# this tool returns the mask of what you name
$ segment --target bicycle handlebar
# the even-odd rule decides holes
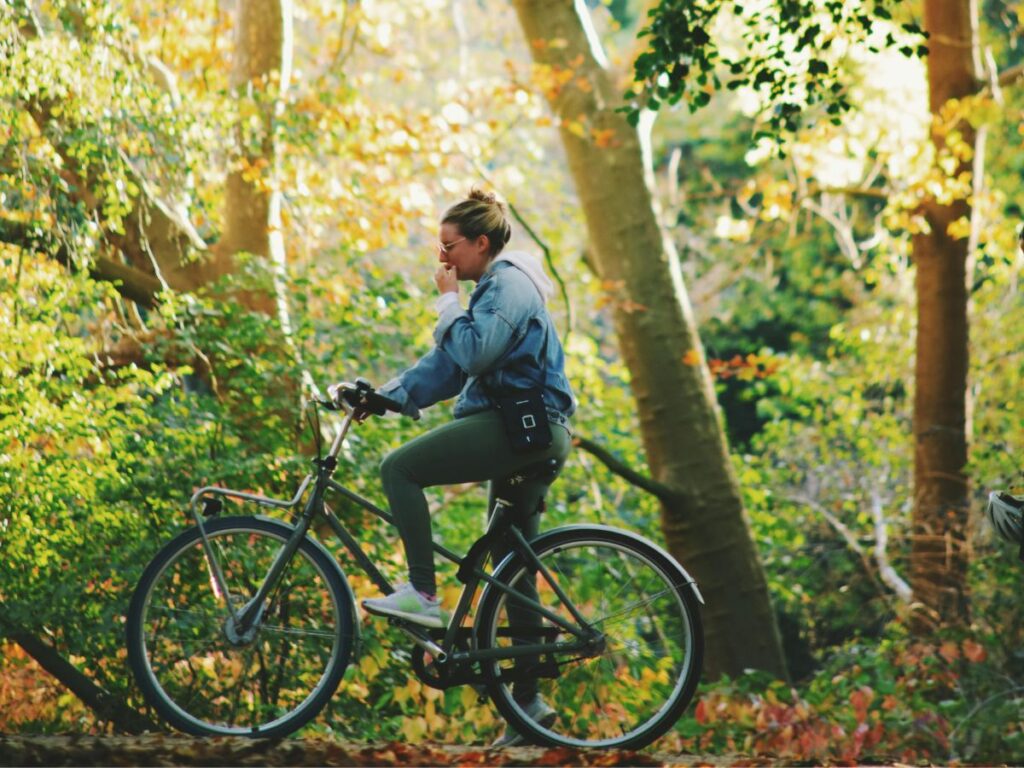
[[[350,407],[373,415],[382,416],[389,411],[401,413],[401,405],[396,401],[375,391],[374,387],[365,379],[358,377],[354,383],[344,382],[336,386],[335,395]],[[344,406],[336,400],[328,398],[315,398],[316,402],[330,410],[341,410]]]

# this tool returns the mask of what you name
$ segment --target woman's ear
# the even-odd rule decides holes
[[[490,243],[488,235],[482,233],[474,242],[475,245],[481,253],[490,254]]]

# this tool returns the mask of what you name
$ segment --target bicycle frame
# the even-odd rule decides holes
[[[555,651],[588,653],[602,635],[590,626],[545,566],[540,561],[521,532],[508,517],[513,504],[498,498],[488,529],[463,558],[434,541],[432,550],[459,567],[459,579],[465,584],[441,644],[437,644],[424,628],[402,622],[395,622],[418,645],[431,653],[438,662],[469,662],[534,656]],[[395,527],[394,516],[332,479],[340,449],[355,417],[355,412],[349,410],[326,456],[314,460],[316,470],[305,477],[292,500],[283,500],[216,486],[205,486],[195,492],[190,501],[190,511],[198,526],[212,579],[225,602],[227,619],[241,635],[259,620],[267,598],[274,590],[282,573],[317,517],[324,518],[358,565],[385,594],[394,593],[394,587],[363,550],[358,542],[326,505],[325,494],[330,489]],[[205,517],[197,508],[199,501],[212,497],[226,497],[281,509],[295,509],[307,494],[312,485],[312,490],[301,512],[294,517],[295,530],[277,555],[255,596],[236,611],[230,598],[229,588],[204,527]],[[510,647],[481,650],[456,651],[456,644],[464,620],[470,613],[473,599],[481,582],[500,590],[519,603],[530,608],[573,636],[574,640],[566,642],[519,644]],[[488,551],[487,541],[507,528],[512,534],[515,544],[508,558],[518,554],[546,580],[577,623],[570,622],[521,592],[497,580],[482,567]]]

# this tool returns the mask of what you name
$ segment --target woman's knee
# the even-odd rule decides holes
[[[394,450],[387,454],[381,462],[379,466],[379,470],[380,476],[385,483],[393,479],[403,476],[404,472],[401,468],[401,459],[399,450]]]

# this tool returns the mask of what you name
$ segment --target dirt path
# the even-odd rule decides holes
[[[611,751],[587,751],[525,747],[501,750],[433,744],[411,746],[398,743],[362,744],[324,740],[257,741],[236,737],[209,738],[203,739],[167,734],[136,736],[36,736],[0,735],[0,766],[368,766],[718,766],[783,764],[737,757],[732,759]]]

